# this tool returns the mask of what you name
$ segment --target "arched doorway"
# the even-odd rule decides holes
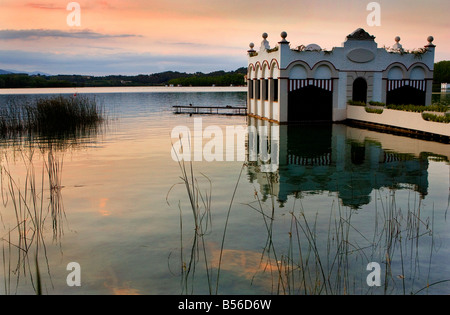
[[[289,92],[288,99],[288,121],[293,122],[332,121],[332,92],[328,90],[316,86],[310,85],[305,87]]]
[[[418,89],[407,85],[401,87],[388,92],[387,93],[386,104],[395,104],[399,105],[403,104],[408,105],[408,104],[417,105],[425,105],[426,96],[424,91]]]
[[[355,101],[360,102],[367,103],[367,83],[365,79],[360,77],[356,79],[355,79],[353,83],[353,85],[352,100]]]

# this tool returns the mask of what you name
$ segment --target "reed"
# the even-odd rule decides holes
[[[58,160],[55,156],[54,152],[51,149],[47,154],[47,159],[45,162],[45,167],[48,177],[48,187],[50,201],[49,203],[52,225],[53,236],[54,240],[59,240],[63,233],[63,229],[60,223],[63,222],[63,218],[65,218],[65,214],[62,195],[62,176],[63,160]]]
[[[338,198],[332,202],[328,217],[328,226],[324,225],[323,214],[326,210],[319,210],[322,218],[319,223],[319,211],[311,218],[311,209],[305,209],[302,203],[301,192],[294,199],[289,213],[290,221],[286,240],[281,238],[279,228],[276,224],[278,208],[276,204],[272,174],[266,174],[269,199],[261,199],[255,187],[254,201],[243,204],[260,215],[266,236],[263,242],[259,268],[252,278],[252,283],[259,278],[271,280],[259,282],[269,284],[268,290],[272,294],[285,295],[297,294],[312,295],[385,294],[403,295],[424,293],[450,281],[450,279],[440,279],[431,283],[431,268],[435,246],[433,235],[434,209],[431,216],[423,217],[423,204],[418,194],[408,195],[407,204],[400,207],[397,202],[397,192],[395,188],[388,189],[386,195],[382,195],[383,189],[374,191],[374,202],[371,216],[372,228],[365,224],[364,230],[353,222],[358,215],[358,209],[342,206]],[[212,260],[205,245],[207,235],[198,220],[206,214],[200,215],[198,211],[198,202],[201,190],[191,163],[188,168],[181,163],[182,178],[193,210],[195,230],[194,241],[201,239],[201,246],[194,246],[196,252],[200,249],[206,269],[209,294],[219,294],[221,268],[227,261],[222,261],[228,224],[239,180],[231,196],[230,206],[226,212],[219,258],[219,263],[216,267],[216,289],[212,290],[212,267],[208,267],[208,262]],[[382,287],[369,287],[366,282],[367,273],[366,266],[371,262],[379,262],[382,266]],[[194,292],[194,282],[201,285],[193,276],[189,280],[186,276],[200,260],[198,255],[194,257],[192,248],[189,263],[182,259],[183,281],[184,285],[190,280],[191,292]],[[208,222],[213,224],[209,213],[213,207],[210,201],[212,185],[209,187],[207,210]],[[428,265],[428,275],[425,284],[419,274],[424,265]]]
[[[202,178],[207,180],[209,184],[209,189],[204,190],[200,184],[198,178],[196,177],[192,161],[186,165],[186,161],[178,159],[178,164],[180,168],[181,174],[180,178],[182,182],[174,185],[170,188],[165,200],[170,206],[169,199],[169,195],[172,189],[178,185],[183,185],[186,190],[189,202],[190,209],[192,212],[194,231],[192,239],[190,241],[190,245],[186,246],[183,237],[183,213],[181,205],[179,203],[180,219],[180,268],[182,292],[187,293],[193,293],[194,289],[193,285],[197,269],[197,265],[202,258],[203,260],[208,286],[208,292],[212,295],[213,289],[211,274],[211,269],[208,263],[208,257],[205,239],[205,235],[209,234],[211,223],[211,196],[212,184],[209,178],[205,175],[201,173]],[[191,247],[186,257],[184,252],[185,247]]]
[[[54,137],[60,137],[83,132],[91,128],[94,128],[105,121],[105,114],[104,109],[97,104],[95,99],[82,96],[56,96],[52,97],[38,99],[31,103],[23,104],[19,104],[11,102],[0,107],[0,132],[3,137],[9,137],[27,134],[35,134]]]
[[[221,239],[220,247],[217,259],[213,259],[207,245],[208,242],[207,237],[212,233],[212,217],[211,213],[212,201],[212,182],[209,177],[201,172],[197,174],[192,161],[187,162],[179,159],[177,153],[174,151],[176,155],[181,174],[180,176],[181,182],[173,185],[167,193],[166,200],[169,205],[169,195],[173,188],[178,185],[183,185],[187,194],[189,207],[192,214],[193,220],[194,233],[187,246],[183,238],[184,230],[182,205],[178,204],[180,215],[180,268],[182,293],[193,294],[195,289],[194,284],[197,280],[196,272],[199,264],[203,266],[205,272],[203,277],[206,278],[208,294],[219,294],[222,261],[224,252],[228,224],[234,202],[234,198],[238,189],[239,183],[245,168],[245,162],[242,166],[236,183],[234,187],[229,205],[227,211]],[[190,248],[188,254],[185,254],[185,247]],[[183,152],[183,144],[180,138],[181,148]],[[206,190],[204,186],[205,181],[207,186]],[[216,273],[214,282],[214,270]],[[203,182],[199,178],[203,179]]]
[[[390,190],[386,197],[376,196],[379,203],[375,211],[374,229],[370,232],[360,230],[351,222],[356,210],[340,206],[338,202],[333,203],[330,213],[327,239],[317,233],[317,213],[314,220],[308,219],[301,203],[299,207],[294,205],[290,212],[291,218],[287,254],[282,252],[280,262],[277,266],[278,270],[276,290],[272,294],[326,294],[330,295],[361,294],[417,294],[433,286],[449,282],[449,278],[429,283],[432,261],[432,254],[435,249],[433,234],[434,210],[431,217],[422,217],[422,200],[408,199],[407,209],[401,209],[397,204],[395,190]],[[371,288],[366,285],[365,265],[371,261],[379,262],[384,266],[383,284],[382,288]],[[419,274],[425,260],[428,265],[428,275],[425,284]],[[276,259],[274,247],[271,258],[267,257],[267,261]],[[268,230],[268,238],[272,239],[273,232]],[[265,249],[262,254],[269,255],[269,251]],[[424,252],[424,248],[429,248],[429,253]],[[261,207],[257,212],[264,214]],[[361,269],[362,273],[354,272]],[[275,243],[270,239],[270,245]]]
[[[43,159],[42,169],[36,174],[34,151],[27,155],[23,151],[19,158],[23,161],[26,172],[25,178],[16,178],[11,171],[9,159],[7,155],[2,158],[1,173],[1,192],[4,209],[13,213],[16,220],[14,227],[9,227],[5,234],[0,236],[3,246],[2,254],[5,294],[17,294],[19,289],[23,289],[20,283],[29,283],[36,294],[40,295],[44,293],[44,281],[51,277],[47,256],[46,237],[48,228],[45,223],[51,221],[54,242],[59,242],[63,231],[64,210],[62,201],[61,184],[62,160],[52,151],[42,155]],[[48,277],[43,277],[42,268],[46,264]],[[12,280],[15,276],[15,288]]]

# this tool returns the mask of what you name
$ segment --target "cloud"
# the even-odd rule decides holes
[[[65,10],[66,8],[67,7],[57,6],[55,4],[51,4],[33,3],[28,3],[24,5],[27,7],[29,7],[34,9],[51,10]]]
[[[95,32],[87,29],[85,30],[68,31],[47,29],[39,29],[19,30],[15,30],[7,29],[5,30],[0,30],[0,39],[5,40],[14,40],[16,39],[25,40],[47,38],[65,38],[88,39],[94,39],[117,38],[138,37],[142,37],[141,35],[125,34],[107,34]]]
[[[244,46],[244,48],[240,46],[234,45],[228,45],[207,43],[193,42],[179,42],[163,41],[159,40],[154,42],[154,44],[164,46],[169,46],[182,48],[193,49],[222,49],[233,50],[237,49],[241,50],[246,48]]]
[[[158,44],[176,46],[187,47],[202,48],[207,47],[211,47],[212,45],[202,43],[188,42],[169,42],[157,41],[156,43]]]
[[[148,74],[166,71],[176,71],[193,73],[198,71],[203,72],[209,72],[219,70],[231,71],[246,65],[246,54],[239,58],[227,55],[219,55],[203,56],[195,55],[191,56],[181,55],[161,55],[146,53],[116,53],[97,55],[75,54],[70,55],[64,54],[36,52],[32,52],[21,50],[0,50],[0,68],[9,68],[24,71],[37,70],[52,74],[110,75],[115,74],[129,75]]]

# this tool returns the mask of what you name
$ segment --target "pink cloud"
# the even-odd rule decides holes
[[[36,9],[47,10],[64,10],[66,9],[65,5],[64,7],[53,4],[31,3],[27,3],[26,2],[25,7]]]

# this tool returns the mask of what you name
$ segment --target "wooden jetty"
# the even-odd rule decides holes
[[[225,115],[247,115],[247,106],[201,106],[185,105],[183,106],[173,106],[175,114],[204,114]]]

